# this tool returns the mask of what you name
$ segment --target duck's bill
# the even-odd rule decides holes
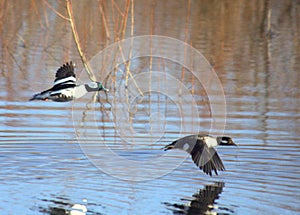
[[[102,86],[102,90],[106,92],[110,92],[108,91],[110,90]]]

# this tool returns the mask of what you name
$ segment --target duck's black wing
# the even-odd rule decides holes
[[[217,170],[221,171],[225,170],[225,168],[222,162],[222,161],[214,148],[209,148],[203,141],[198,139],[196,143],[190,153],[195,164],[205,173],[211,176],[212,176],[212,171],[214,171],[216,175],[218,175]]]
[[[57,85],[72,84],[76,85],[76,76],[74,70],[74,66],[75,66],[71,61],[66,63],[57,70],[54,82],[54,87]]]
[[[75,64],[72,63],[72,61],[66,63],[57,70],[54,82],[54,86],[50,89],[46,91],[51,91],[51,95],[54,93],[63,89],[70,88],[72,88],[76,86],[76,76],[74,70]]]
[[[30,101],[35,100],[46,100],[50,98],[50,96],[58,96],[61,94],[61,90],[69,88],[72,88],[76,86],[76,76],[74,70],[74,65],[71,61],[66,63],[57,70],[55,78],[53,87],[40,93],[35,94],[30,100]]]
[[[47,92],[51,92],[51,94],[61,90],[63,89],[75,87],[76,85],[76,76],[74,70],[74,66],[75,66],[71,61],[66,63],[57,70],[55,78],[53,87],[47,90],[42,92],[41,94],[43,94]]]
[[[76,78],[76,76],[74,72],[74,66],[75,66],[72,61],[66,63],[57,70],[55,78],[55,82],[64,78],[66,78],[72,76],[75,78]]]

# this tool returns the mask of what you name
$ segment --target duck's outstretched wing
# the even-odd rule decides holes
[[[53,87],[40,93],[35,94],[29,101],[36,100],[46,100],[50,99],[55,100],[58,95],[60,99],[62,97],[66,95],[60,95],[62,94],[62,90],[70,88],[74,88],[76,85],[76,76],[74,71],[74,67],[75,65],[71,61],[66,63],[57,70],[55,78]]]
[[[76,85],[76,76],[74,70],[75,65],[74,65],[71,60],[70,62],[68,62],[62,66],[57,70],[54,82],[54,84],[53,88],[55,88],[55,86],[59,85],[72,84]]]
[[[212,176],[212,172],[213,170],[217,176],[218,174],[217,170],[218,171],[224,171],[225,169],[224,165],[223,165],[222,161],[216,151],[213,147],[209,148],[206,144],[198,142],[203,140],[198,140],[197,142],[190,153],[195,164],[205,173],[211,176]]]

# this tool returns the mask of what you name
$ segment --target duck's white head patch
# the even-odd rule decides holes
[[[95,82],[90,82],[89,84],[88,82],[88,86],[91,88],[95,88],[94,89],[98,88],[98,84]]]

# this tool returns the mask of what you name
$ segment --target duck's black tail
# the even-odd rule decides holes
[[[30,100],[29,98],[29,101],[38,100],[48,100],[49,93],[45,91],[46,92],[38,93],[34,95],[33,96]]]

